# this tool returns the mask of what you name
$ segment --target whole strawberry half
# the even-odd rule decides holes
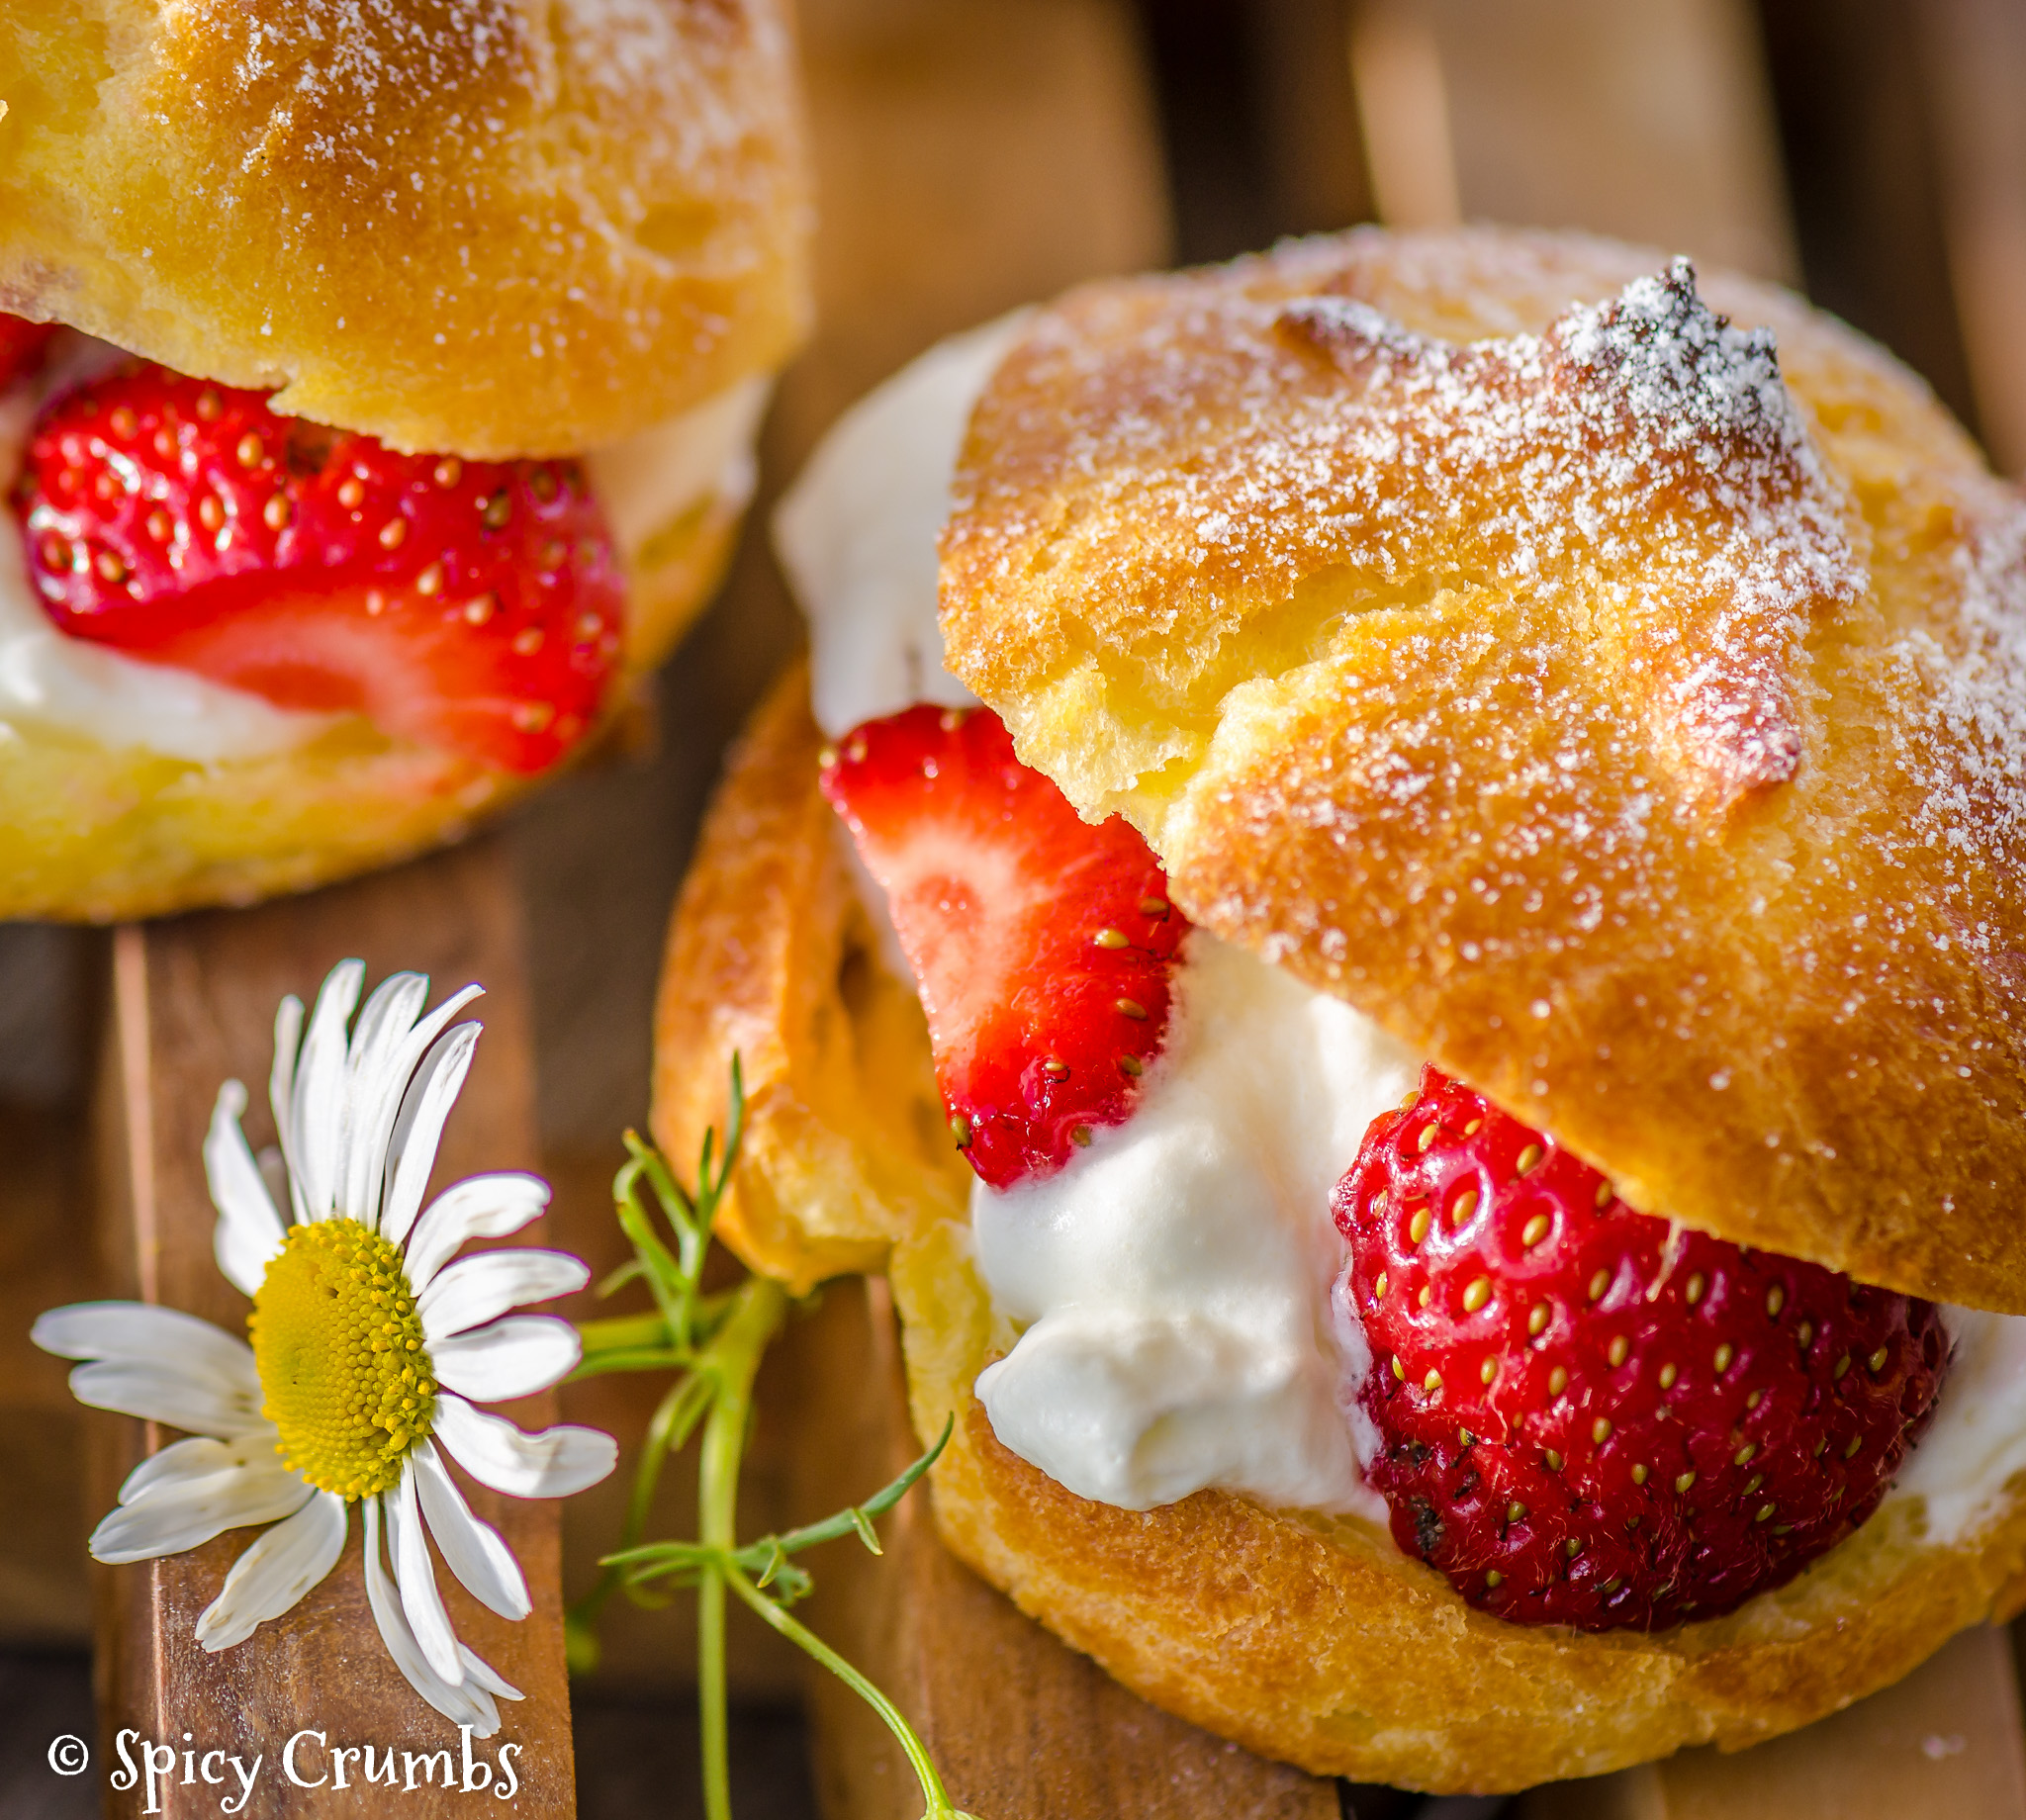
[[[1870,1515],[1931,1413],[1950,1346],[1934,1306],[1800,1261],[1749,1250],[1629,1211],[1599,1172],[1430,1066],[1410,1104],[1375,1121],[1333,1205],[1350,1248],[1349,1287],[1373,1353],[1360,1398],[1385,1443],[1366,1476],[1388,1501],[1395,1541],[1438,1570],[1470,1603],[1515,1622],[1655,1629],[1717,1615],[1790,1579]]]
[[[486,463],[395,453],[371,438],[277,415],[259,393],[231,390],[149,366],[131,366],[52,401],[37,423],[16,498],[34,582],[49,615],[63,632],[248,690],[287,708],[359,711],[387,730],[513,772],[542,770],[579,739],[595,717],[619,652],[624,587],[600,510],[572,463]]]
[[[0,387],[4,387],[37,366],[48,342],[57,331],[55,324],[32,322],[17,317],[0,314]]]
[[[1160,1048],[1168,1018],[1173,955],[1188,925],[1167,901],[1165,875],[1139,834],[1117,817],[1095,827],[1082,821],[1052,781],[1018,762],[1004,727],[990,711],[917,707],[857,727],[825,761],[821,787],[851,828],[868,868],[885,891],[893,925],[916,975],[952,1130],[979,1178],[1000,1189],[1059,1169],[1096,1130],[1127,1118],[1144,1069]]]

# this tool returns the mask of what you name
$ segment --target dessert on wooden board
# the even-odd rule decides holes
[[[919,1428],[958,1423],[934,1485],[945,1539],[1020,1604],[1157,1704],[1308,1770],[1435,1789],[1505,1789],[1795,1728],[1899,1677],[1960,1627],[2012,1610],[2026,1557],[2026,1239],[2013,1212],[2026,1167],[2026,509],[1919,383],[1869,343],[1787,295],[1604,241],[1484,231],[1419,236],[1359,230],[1205,271],[1099,284],[933,350],[845,418],[782,508],[777,541],[811,623],[811,666],[781,683],[735,755],[672,929],[658,1019],[657,1133],[680,1155],[719,1116],[726,1053],[743,1056],[750,1122],[725,1228],[749,1260],[801,1286],[850,1268],[891,1272]]]
[[[752,441],[769,380],[806,324],[807,185],[785,9],[774,0],[626,11],[586,4],[197,6],[166,11],[121,0],[103,20],[14,10],[0,34],[0,915],[112,918],[302,886],[452,837],[579,750],[670,649],[715,581],[753,481]]]

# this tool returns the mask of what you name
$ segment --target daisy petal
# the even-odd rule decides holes
[[[236,1559],[217,1598],[201,1615],[195,1628],[195,1640],[209,1652],[223,1651],[246,1639],[261,1623],[285,1613],[327,1575],[342,1553],[346,1531],[346,1507],[342,1500],[328,1492],[314,1492],[298,1512],[265,1531]]]
[[[35,1342],[47,1352],[87,1361],[69,1375],[73,1394],[90,1406],[156,1420],[199,1433],[230,1437],[262,1427],[260,1387],[249,1347],[209,1323],[177,1311],[133,1302],[73,1305],[44,1314],[31,1331]]]
[[[468,984],[453,994],[404,1036],[400,1046],[386,1064],[382,1081],[385,1097],[375,1110],[373,1131],[380,1134],[378,1174],[373,1191],[374,1205],[381,1205],[392,1189],[395,1169],[409,1139],[417,1106],[409,1091],[417,1075],[435,1066],[431,1053],[453,1016],[484,991],[477,983]],[[369,1220],[363,1210],[358,1217]]]
[[[220,1218],[214,1229],[214,1252],[222,1273],[249,1298],[258,1290],[267,1266],[285,1243],[285,1228],[238,1123],[246,1107],[246,1091],[238,1080],[229,1080],[220,1089],[203,1153],[208,1183]]]
[[[571,1495],[605,1478],[616,1464],[617,1446],[610,1436],[593,1428],[564,1424],[530,1434],[505,1418],[482,1411],[452,1392],[438,1394],[433,1437],[482,1484],[507,1495],[524,1498],[553,1498]]]
[[[69,1388],[76,1399],[87,1406],[162,1423],[188,1432],[225,1438],[246,1433],[264,1425],[258,1402],[191,1373],[130,1360],[93,1361],[75,1367],[69,1377]]]
[[[518,1700],[524,1697],[521,1691],[508,1683],[465,1645],[460,1642],[459,1655],[465,1670],[467,1684],[505,1698]]]
[[[423,1440],[411,1455],[421,1508],[441,1556],[454,1575],[482,1603],[508,1619],[523,1620],[532,1610],[525,1580],[509,1547],[499,1532],[472,1512],[431,1443]]]
[[[457,1641],[437,1587],[417,1504],[414,1474],[408,1470],[382,1502],[388,1519],[391,1561],[404,1613],[428,1666],[446,1682],[462,1677]]]
[[[582,1354],[582,1341],[570,1322],[550,1317],[516,1316],[428,1346],[438,1383],[478,1403],[498,1403],[531,1395],[556,1383],[574,1369]]]
[[[428,1287],[446,1261],[470,1238],[504,1236],[520,1229],[542,1212],[551,1197],[548,1185],[537,1177],[512,1171],[470,1177],[440,1193],[415,1222],[403,1260],[412,1287],[418,1295]]]
[[[417,1694],[456,1725],[469,1725],[476,1737],[491,1737],[499,1728],[499,1714],[491,1694],[502,1691],[514,1698],[521,1697],[461,1644],[458,1651],[464,1685],[447,1682],[427,1665],[404,1614],[397,1592],[382,1562],[380,1534],[383,1500],[374,1497],[362,1502],[365,1538],[364,1562],[368,1600],[390,1655]]]
[[[380,1228],[384,1235],[399,1245],[413,1225],[433,1166],[443,1127],[467,1074],[481,1027],[475,1022],[457,1026],[438,1039],[418,1067],[404,1096],[390,1147],[391,1173]]]
[[[44,1350],[67,1358],[124,1360],[167,1364],[183,1363],[257,1397],[260,1388],[251,1348],[245,1342],[210,1322],[182,1311],[137,1302],[110,1301],[68,1305],[43,1314],[35,1323],[30,1337]]]
[[[292,1173],[307,1221],[322,1221],[332,1213],[345,1114],[346,1029],[365,978],[363,961],[348,958],[332,969],[321,987],[296,1066],[290,1122],[293,1142],[287,1147]]]
[[[118,1502],[123,1504],[135,1502],[155,1487],[189,1482],[274,1458],[274,1436],[251,1432],[227,1440],[202,1435],[173,1443],[144,1458],[130,1474],[119,1490]]]
[[[134,1501],[122,1502],[100,1522],[89,1540],[92,1558],[113,1565],[184,1552],[230,1528],[273,1523],[292,1516],[314,1496],[314,1489],[276,1461],[265,1465],[228,1470],[178,1482],[156,1482]]]
[[[480,1324],[512,1308],[544,1301],[580,1290],[591,1280],[588,1267],[575,1255],[547,1250],[511,1248],[481,1252],[461,1259],[429,1277],[418,1280],[412,1269],[410,1280],[416,1292],[416,1310],[425,1334],[432,1342]]]
[[[269,1080],[270,1106],[284,1159],[292,1157],[294,1140],[292,1110],[295,1072],[304,1024],[304,1007],[301,1000],[292,994],[285,996],[277,1010],[274,1032],[274,1047]],[[299,1222],[306,1218],[291,1170],[289,1184],[295,1218]]]
[[[394,1074],[394,1062],[427,997],[427,976],[404,971],[387,977],[368,998],[355,1025],[348,1056],[347,1096],[350,1112],[337,1179],[338,1207],[347,1214],[373,1225],[379,1205],[386,1148],[406,1077]]]

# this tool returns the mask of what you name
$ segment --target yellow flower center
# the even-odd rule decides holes
[[[263,1412],[279,1429],[278,1451],[290,1468],[311,1484],[351,1501],[373,1496],[397,1484],[410,1449],[430,1432],[437,1388],[412,1292],[396,1246],[349,1218],[292,1227],[282,1251],[270,1262],[247,1322],[264,1397]]]

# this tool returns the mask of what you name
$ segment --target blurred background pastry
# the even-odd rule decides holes
[[[771,0],[725,8],[394,9],[343,22],[313,9],[124,9],[92,30],[55,31],[21,10],[0,24],[0,461],[13,509],[0,531],[0,914],[105,919],[304,886],[454,836],[611,727],[712,589],[755,479],[753,444],[771,376],[807,330],[809,193],[788,19]]]

